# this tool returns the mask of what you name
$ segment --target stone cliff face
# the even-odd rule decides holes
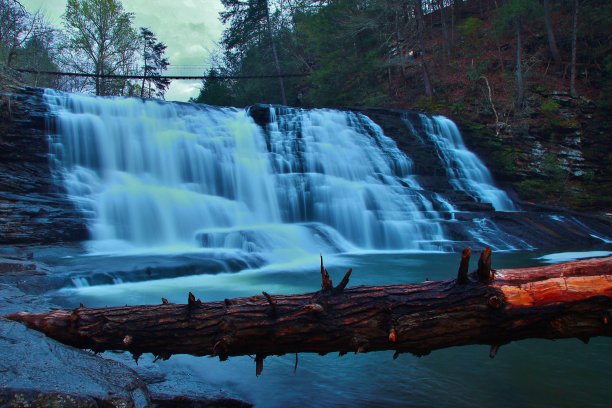
[[[506,188],[514,190],[522,200],[563,207],[598,212],[611,212],[612,201],[612,119],[606,106],[600,106],[584,98],[575,98],[561,92],[532,92],[521,115],[500,120],[503,124],[497,137],[492,127],[496,121],[490,112],[473,109],[454,119],[460,126],[467,145],[478,154],[487,165],[498,182]]]
[[[42,90],[31,88],[9,88],[0,93],[0,165],[0,244],[51,244],[61,242],[81,241],[87,239],[88,233],[81,215],[67,197],[64,191],[54,183],[49,164],[46,125],[47,112],[41,98]]]

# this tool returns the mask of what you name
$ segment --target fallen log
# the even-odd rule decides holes
[[[457,280],[431,281],[418,284],[347,287],[351,269],[335,288],[321,258],[322,289],[318,292],[293,295],[263,295],[215,302],[202,302],[189,292],[188,304],[171,304],[166,299],[159,305],[94,308],[79,307],[73,310],[57,310],[41,314],[19,313],[7,316],[66,344],[99,352],[107,350],[127,350],[137,358],[143,353],[151,353],[165,360],[173,354],[184,354],[218,356],[222,361],[231,356],[255,355],[257,375],[261,372],[265,356],[304,352],[325,353],[337,351],[341,354],[382,350],[396,350],[396,356],[406,351],[420,356],[441,348],[472,344],[491,345],[490,357],[494,357],[499,347],[512,341],[530,338],[558,339],[577,338],[587,342],[592,336],[612,336],[612,257],[571,262],[557,265],[501,270],[491,269],[491,250],[482,251],[477,272],[467,273],[470,251],[463,251]]]

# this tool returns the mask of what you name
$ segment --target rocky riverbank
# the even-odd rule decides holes
[[[47,407],[52,406],[75,407],[247,407],[251,405],[217,389],[188,380],[189,373],[175,372],[170,375],[162,374],[145,356],[138,365],[128,355],[108,353],[100,355],[66,346],[24,326],[0,317],[0,406],[15,407]],[[46,293],[63,285],[52,268],[37,259],[37,249],[33,247],[27,248],[0,247],[0,316],[21,311],[43,311],[63,306],[54,304]]]

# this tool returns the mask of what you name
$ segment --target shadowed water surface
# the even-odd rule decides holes
[[[609,369],[612,356],[612,340],[605,338],[593,338],[588,346],[575,339],[557,341],[531,340],[512,343],[501,348],[495,359],[488,358],[489,346],[466,346],[440,350],[421,358],[406,354],[393,361],[391,352],[377,352],[339,357],[335,353],[324,356],[300,354],[298,368],[294,374],[295,356],[267,357],[262,376],[255,377],[255,364],[251,357],[237,357],[224,362],[209,357],[174,356],[168,361],[155,363],[160,370],[167,373],[169,382],[180,381],[184,389],[186,379],[197,390],[198,385],[227,390],[262,407],[298,406],[417,407],[439,406],[446,407],[464,407],[485,406],[508,407],[526,406],[533,407],[609,407],[612,382]],[[205,301],[258,294],[263,290],[272,294],[316,291],[320,286],[317,257],[313,256],[310,262],[296,265],[281,265],[232,273],[203,274],[129,283],[64,289],[57,296],[75,307],[80,301],[91,307],[133,304],[159,304],[162,296],[173,302],[185,303],[189,290]],[[338,281],[349,266],[354,268],[350,285],[362,285],[402,283],[453,278],[456,274],[458,255],[442,253],[388,253],[346,254],[326,257],[326,265],[334,280]],[[540,252],[494,254],[493,264],[496,268],[515,267],[541,264],[551,258]],[[79,264],[79,268],[86,269],[88,262],[98,268],[105,263],[110,269],[121,260],[89,256],[58,260],[58,264]],[[197,262],[197,255],[157,257],[155,262],[172,264],[178,260]],[[600,247],[598,255],[609,253],[610,248]],[[152,356],[144,356],[142,362],[151,362]],[[130,263],[129,256],[122,261]],[[582,256],[575,253],[566,256]]]

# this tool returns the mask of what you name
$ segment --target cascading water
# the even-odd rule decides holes
[[[272,122],[264,133],[244,110],[118,98],[100,98],[47,91],[44,98],[54,114],[51,153],[58,163],[69,194],[88,219],[92,236],[93,251],[125,252],[130,250],[187,251],[204,248],[211,251],[229,251],[266,257],[296,257],[296,252],[311,253],[372,249],[437,250],[446,248],[441,219],[410,173],[412,163],[381,130],[365,116],[349,112],[326,110],[303,111],[271,108]]]
[[[495,210],[506,211],[515,211],[516,209],[512,201],[505,192],[495,187],[489,171],[479,158],[466,148],[460,133],[454,122],[447,118],[440,116],[432,116],[420,115],[426,134],[436,146],[440,156],[443,161],[451,183],[455,189],[463,191],[475,197],[481,201],[492,204]]]
[[[282,210],[284,222],[318,222],[332,227],[350,241],[362,248],[383,249],[435,249],[436,242],[444,240],[440,217],[429,201],[418,192],[419,186],[411,178],[411,160],[399,150],[394,142],[383,134],[382,129],[368,118],[354,113],[319,109],[307,111],[288,109],[274,109],[268,135],[273,166],[277,181],[279,202],[286,203]]]

